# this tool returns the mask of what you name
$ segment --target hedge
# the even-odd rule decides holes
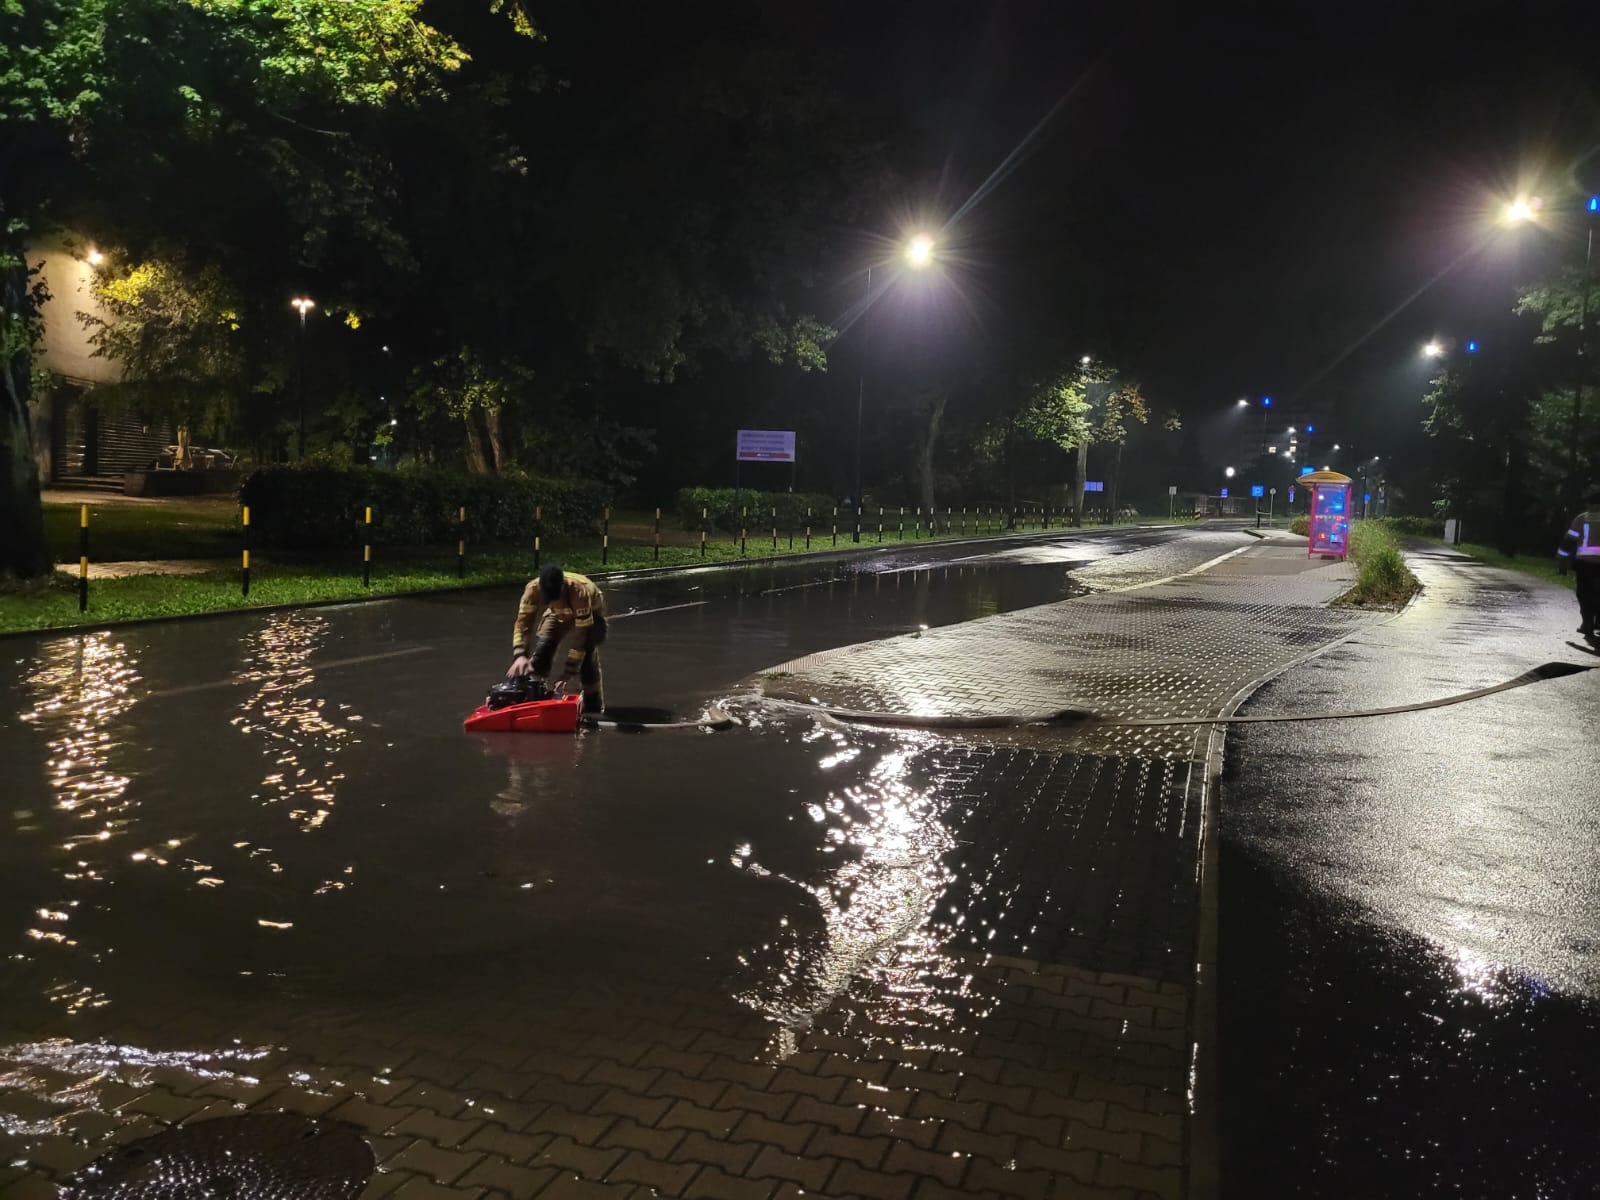
[[[676,495],[676,511],[684,529],[700,529],[702,509],[706,510],[710,528],[732,533],[740,528],[740,508],[749,509],[749,529],[770,528],[775,508],[780,529],[804,527],[807,509],[811,509],[813,528],[827,528],[836,502],[830,495],[809,493],[774,493],[743,489],[683,488]],[[840,511],[841,524],[845,521],[845,511]]]
[[[597,529],[607,497],[598,485],[582,481],[481,475],[431,469],[392,471],[362,467],[276,466],[254,470],[240,485],[240,502],[250,506],[252,536],[257,545],[302,548],[345,547],[362,544],[364,508],[372,506],[374,543],[419,545],[453,543],[458,535],[458,511],[465,507],[469,540],[502,544],[529,540],[535,528],[535,509],[540,507],[543,533],[588,533]]]

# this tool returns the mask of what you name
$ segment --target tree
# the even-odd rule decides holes
[[[256,279],[230,262],[225,251],[249,245],[254,263],[302,262],[328,247],[331,211],[349,228],[362,228],[380,174],[365,170],[358,143],[329,122],[438,93],[443,79],[462,66],[466,54],[452,39],[418,17],[423,0],[0,0],[0,292],[0,372],[6,380],[0,424],[0,520],[8,529],[0,570],[29,576],[47,569],[36,468],[28,435],[31,361],[42,297],[32,286],[23,248],[44,223],[89,215],[100,230],[144,260],[149,242],[182,239],[203,263],[209,249],[234,285],[247,289]],[[256,186],[264,174],[280,185],[264,197]],[[251,236],[217,235],[243,225]],[[511,17],[525,31],[527,18],[518,8]],[[315,141],[325,145],[320,159],[306,148]]]

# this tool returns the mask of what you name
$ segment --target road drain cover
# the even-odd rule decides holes
[[[108,1153],[62,1185],[62,1200],[354,1200],[366,1186],[374,1170],[373,1154],[357,1130],[349,1126],[287,1114],[265,1114],[213,1119],[159,1133]]]

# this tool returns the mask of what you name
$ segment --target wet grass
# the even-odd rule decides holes
[[[238,552],[239,511],[235,502],[224,498],[212,500],[168,501],[141,503],[114,502],[90,505],[91,557],[98,562],[228,557]],[[79,556],[80,505],[45,502],[43,506],[45,532],[55,562],[76,562]]]
[[[1509,556],[1488,545],[1468,543],[1457,545],[1447,543],[1441,538],[1428,538],[1431,542],[1465,554],[1487,565],[1515,571],[1571,590],[1576,586],[1572,574],[1561,575],[1554,560],[1554,555],[1546,556],[1523,555]]]
[[[1420,587],[1419,581],[1406,565],[1394,532],[1387,526],[1378,522],[1358,521],[1351,524],[1350,553],[1358,569],[1357,583],[1338,602],[1355,606],[1393,608],[1404,604]]]
[[[151,574],[91,580],[88,613],[79,613],[76,577],[60,574],[48,581],[0,584],[0,633],[103,626],[114,622],[181,617],[264,607],[335,602],[411,593],[524,583],[534,572],[533,554],[525,547],[469,548],[464,575],[458,576],[455,556],[435,549],[375,548],[370,587],[362,586],[359,550],[313,560],[253,551],[250,597],[242,596],[239,569],[232,565],[192,575]],[[770,531],[764,538],[747,540],[745,556],[724,536],[708,543],[702,557],[697,536],[693,545],[663,545],[657,553],[651,544],[613,544],[604,555],[595,540],[550,539],[542,561],[557,561],[574,571],[597,575],[658,567],[684,567],[766,561],[807,553],[802,533],[791,548],[786,533],[773,549]],[[913,539],[909,530],[902,542],[891,530],[880,544],[874,531],[857,552],[869,552],[897,545],[972,538],[957,532]],[[813,538],[811,553],[833,551],[831,534]],[[238,552],[236,536],[224,550],[230,557]],[[837,550],[851,550],[847,536],[840,535]]]

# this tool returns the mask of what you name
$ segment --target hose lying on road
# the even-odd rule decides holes
[[[888,713],[836,708],[815,704],[775,700],[767,701],[786,707],[796,707],[847,723],[899,728],[936,729],[1004,728],[1041,725],[1067,725],[1084,728],[1138,728],[1357,719],[1416,712],[1456,705],[1532,684],[1594,670],[1600,666],[1556,661],[1543,664],[1499,684],[1437,699],[1373,709],[1315,713],[1135,718],[1108,718],[1084,708],[1064,708],[1045,712],[977,715]]]
[[[585,715],[580,718],[581,724],[586,728],[617,730],[623,732],[649,732],[667,730],[725,730],[740,723],[718,703],[712,703],[698,718],[690,720],[638,720],[625,717],[613,717]]]

